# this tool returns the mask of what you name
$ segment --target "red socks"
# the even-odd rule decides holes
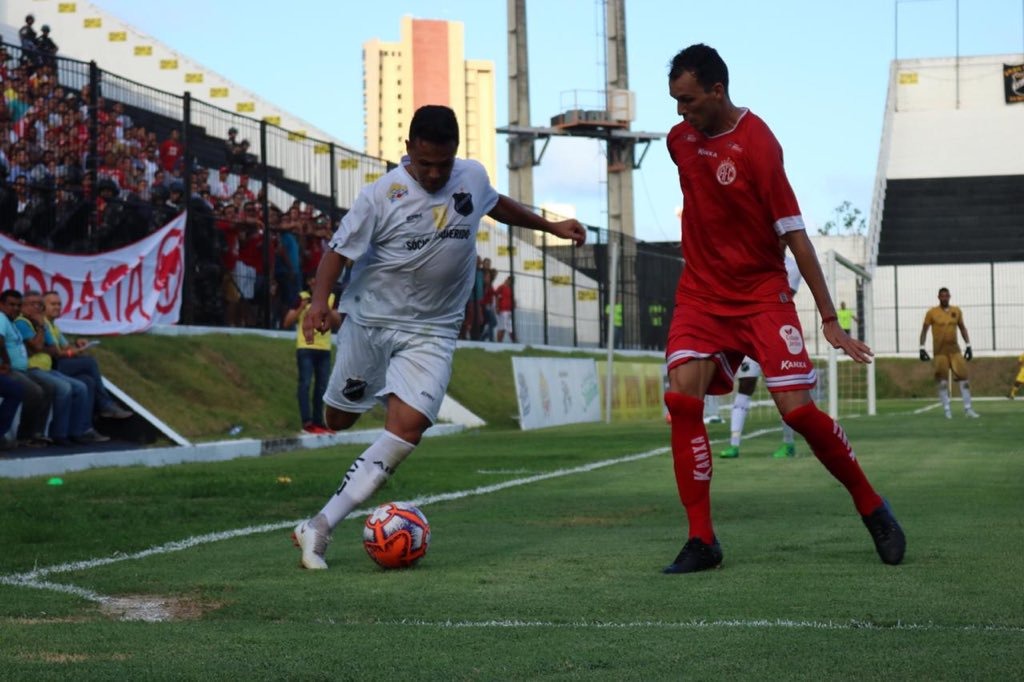
[[[676,483],[681,501],[686,510],[689,523],[689,538],[696,537],[709,544],[715,539],[711,520],[709,491],[712,472],[712,455],[705,425],[703,419],[704,404],[702,400],[674,392],[666,392],[664,397],[671,419],[671,442]]]
[[[812,402],[791,411],[783,417],[784,421],[805,438],[817,458],[836,479],[845,486],[850,494],[859,513],[863,516],[875,511],[883,502],[881,498],[874,490],[857,462],[853,451],[841,426]],[[673,430],[673,447],[675,443]]]

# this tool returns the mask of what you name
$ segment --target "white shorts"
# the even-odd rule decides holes
[[[747,378],[758,379],[762,374],[761,367],[758,362],[747,356],[745,356],[740,365],[739,369],[736,373],[735,377],[737,380]]]
[[[513,332],[512,319],[512,311],[500,311],[498,314],[498,319],[497,330],[503,330],[511,334]]]
[[[242,298],[249,300],[253,299],[255,295],[256,269],[240,261],[236,261],[234,272],[234,279]]]
[[[376,327],[364,327],[346,318],[338,333],[336,360],[323,401],[336,409],[352,413],[365,413],[377,403],[386,404],[387,396],[393,394],[428,418],[431,423],[435,423],[451,377],[452,360],[457,341],[453,339]],[[366,387],[361,397],[350,399],[345,397],[342,392],[349,379],[366,381]]]

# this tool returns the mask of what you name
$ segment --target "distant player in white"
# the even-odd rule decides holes
[[[744,357],[736,374],[738,385],[731,412],[731,428],[730,447],[720,453],[719,456],[725,458],[735,458],[739,456],[739,448],[751,398],[756,388],[757,379],[763,374],[758,362],[749,357]],[[793,429],[782,420],[783,444],[773,452],[773,457],[778,458],[791,457],[795,455],[795,441]],[[801,282],[801,276],[795,259],[788,254],[784,257],[791,297],[795,297]]]
[[[344,318],[337,340],[338,356],[324,399],[326,425],[335,431],[349,428],[378,401],[386,405],[385,431],[354,461],[335,493],[316,516],[297,525],[292,536],[302,552],[301,565],[309,569],[327,569],[324,555],[334,527],[382,486],[417,445],[426,429],[435,421],[451,375],[452,356],[474,280],[477,259],[476,237],[480,219],[486,214],[500,222],[544,231],[581,245],[587,232],[577,220],[550,222],[493,189],[481,163],[455,158],[460,133],[453,110],[430,104],[417,110],[411,122],[403,163],[363,190],[338,227],[318,268],[310,309],[303,321],[303,333],[311,340],[314,331],[329,328],[328,294],[346,264],[354,263],[350,282],[338,306]]]

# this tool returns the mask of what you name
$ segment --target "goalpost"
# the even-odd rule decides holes
[[[826,342],[827,350],[827,370],[826,383],[829,415],[836,419],[842,416],[862,414],[872,416],[876,415],[876,376],[874,362],[862,365],[852,361]],[[852,287],[858,320],[854,336],[860,338],[869,346],[874,347],[873,302],[872,275],[834,250],[829,250],[826,254],[825,272],[830,291],[837,305]]]
[[[821,332],[820,317],[812,298],[801,290],[796,299],[798,312],[805,335],[805,344],[818,376],[817,384],[812,393],[814,400],[834,419],[876,415],[875,364],[862,365],[854,362],[843,353],[831,347]],[[872,277],[867,271],[833,250],[824,253],[823,269],[830,292],[837,307],[844,300],[858,318],[850,334],[874,346]],[[778,411],[762,380],[758,380],[748,411],[748,417],[753,417],[763,422],[777,423]],[[733,396],[709,397],[705,402],[705,422],[711,422],[711,415],[720,415],[728,425]]]

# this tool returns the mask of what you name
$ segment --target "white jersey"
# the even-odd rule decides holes
[[[788,278],[789,287],[793,295],[798,291],[802,280],[798,265],[794,258],[787,254],[784,259]]]
[[[389,172],[361,192],[329,242],[329,248],[354,262],[351,279],[341,298],[339,310],[362,326],[387,328],[453,338],[458,336],[476,273],[476,238],[480,220],[496,205],[499,195],[491,185],[483,166],[477,161],[456,159],[450,179],[442,189],[429,195],[402,165]]]

